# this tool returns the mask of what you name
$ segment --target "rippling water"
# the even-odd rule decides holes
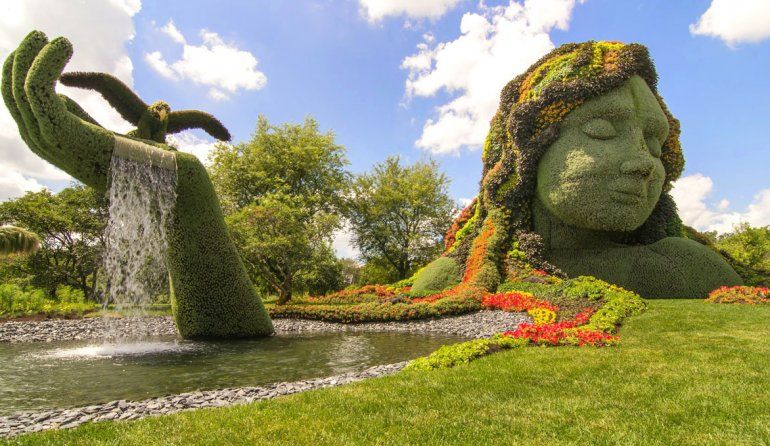
[[[292,381],[356,371],[375,365],[397,362],[427,354],[442,345],[463,340],[455,336],[430,335],[403,333],[327,333],[319,334],[285,335],[253,340],[218,342],[197,342],[168,337],[111,343],[77,342],[0,344],[0,415],[22,410],[40,410],[88,405],[119,399],[142,399],[174,393],[230,387],[259,385],[282,381]]]

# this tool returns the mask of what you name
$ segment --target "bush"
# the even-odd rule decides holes
[[[86,301],[83,291],[66,286],[57,286],[55,299],[48,298],[43,290],[32,288],[26,289],[14,284],[2,284],[0,288],[0,317],[11,317],[28,316],[40,314],[47,315],[80,315],[98,308],[97,304]]]
[[[440,292],[460,282],[461,276],[459,267],[457,263],[453,258],[445,257],[439,257],[422,269],[415,279],[411,288],[412,293],[417,293]]]
[[[272,318],[299,318],[347,323],[376,322],[423,319],[462,314],[482,309],[480,303],[475,299],[459,295],[443,297],[435,302],[372,302],[350,305],[328,304],[318,304],[296,305],[292,304],[271,306],[267,308]]]
[[[763,287],[734,286],[732,287],[721,287],[711,292],[706,300],[707,302],[712,303],[739,304],[766,304],[770,303],[770,289]]]

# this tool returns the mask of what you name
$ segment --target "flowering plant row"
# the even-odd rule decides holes
[[[553,303],[526,292],[515,291],[485,295],[481,301],[484,308],[518,312],[525,311],[533,318],[533,322],[521,324],[517,328],[490,337],[442,347],[430,355],[411,361],[405,370],[425,370],[452,367],[501,350],[529,346],[589,346],[600,347],[616,345],[620,339],[614,333],[622,320],[629,316],[640,313],[647,307],[641,297],[634,293],[591,277],[580,277],[576,279],[567,280],[552,289],[562,300],[591,303],[596,300],[602,304],[596,309],[588,306],[570,319],[557,321],[559,307]]]
[[[729,303],[748,304],[752,305],[757,304],[770,304],[770,289],[763,287],[737,286],[728,287],[724,286],[711,292],[706,301],[712,303]]]

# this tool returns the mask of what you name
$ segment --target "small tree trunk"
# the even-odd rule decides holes
[[[283,305],[290,301],[292,296],[292,280],[290,275],[286,276],[279,292],[279,298],[277,302],[278,305]]]

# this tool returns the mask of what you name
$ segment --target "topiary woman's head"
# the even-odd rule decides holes
[[[555,216],[570,226],[624,234],[624,242],[650,243],[670,235],[679,235],[680,225],[673,202],[668,194],[672,181],[679,177],[684,166],[679,140],[679,123],[668,111],[656,88],[657,77],[646,48],[637,44],[589,41],[584,43],[563,45],[545,56],[503,89],[499,108],[492,121],[483,154],[484,172],[480,200],[483,208],[503,208],[508,215],[516,232],[532,231],[531,205],[536,198]]]

